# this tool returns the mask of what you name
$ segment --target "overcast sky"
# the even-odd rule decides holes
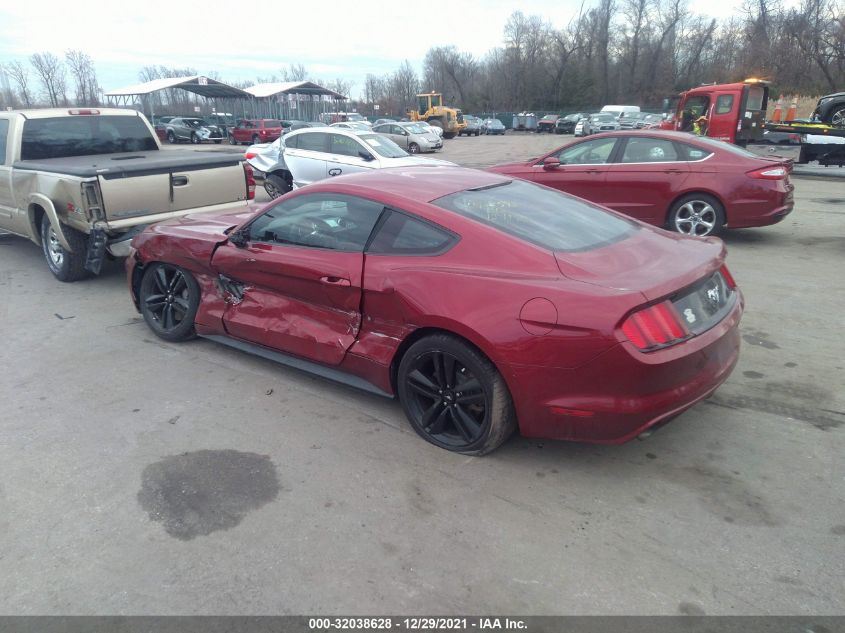
[[[206,0],[143,0],[139,2],[105,0],[33,1],[9,0],[0,5],[0,62],[24,58],[39,49],[61,54],[69,48],[87,52],[95,61],[101,86],[107,91],[139,82],[138,71],[147,64],[195,67],[200,73],[219,72],[225,81],[247,80],[279,73],[279,69],[292,63],[303,63],[313,77],[329,80],[339,77],[355,82],[351,95],[360,95],[366,74],[390,73],[407,58],[420,73],[424,53],[434,45],[454,45],[479,57],[502,43],[503,24],[514,10],[541,15],[558,27],[566,26],[579,11],[581,0],[456,0],[446,3],[358,0],[283,1],[266,3]],[[709,0],[692,10],[722,18],[736,12],[741,0]],[[430,12],[426,7],[440,7]]]

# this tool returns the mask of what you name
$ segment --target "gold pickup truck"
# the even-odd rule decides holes
[[[46,109],[0,112],[0,230],[21,235],[42,246],[46,262],[55,277],[62,281],[73,281],[100,270],[104,256],[127,256],[131,238],[149,224],[194,212],[228,210],[241,201],[245,206],[254,196],[255,184],[250,167],[244,163],[242,154],[199,150],[162,150],[154,130],[140,113],[123,109]]]

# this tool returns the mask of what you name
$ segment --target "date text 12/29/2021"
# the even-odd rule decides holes
[[[308,624],[309,630],[347,630],[351,631],[388,630],[427,631],[462,630],[528,630],[525,621],[517,618],[483,617],[467,618],[429,617],[412,617],[402,618],[380,617],[332,617],[320,618],[309,618]]]

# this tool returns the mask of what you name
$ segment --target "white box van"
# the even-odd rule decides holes
[[[611,113],[616,117],[625,116],[634,113],[640,113],[640,106],[622,105],[606,105],[601,110],[602,113]]]

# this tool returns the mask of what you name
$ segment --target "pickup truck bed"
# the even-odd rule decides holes
[[[113,154],[104,154],[35,160],[23,160],[12,163],[15,169],[72,175],[82,178],[98,177],[116,178],[201,169],[210,169],[223,166],[238,165],[243,161],[243,152],[226,152],[206,150],[161,150],[153,152],[132,152]]]

